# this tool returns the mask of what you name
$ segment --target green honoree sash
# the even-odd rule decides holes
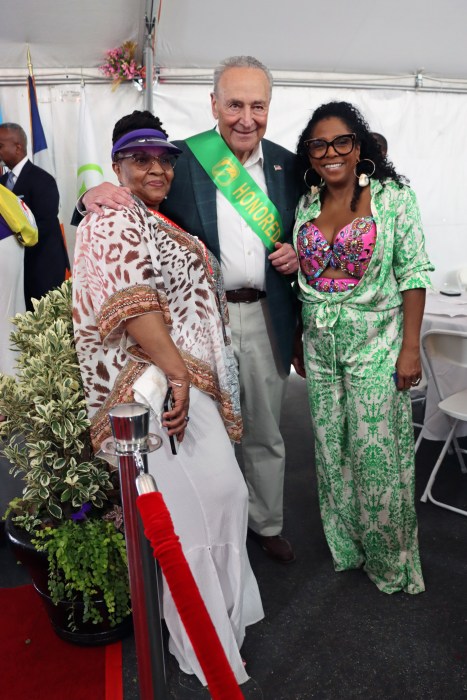
[[[217,187],[242,217],[251,229],[257,234],[268,250],[273,251],[276,242],[280,240],[283,231],[283,227],[280,215],[275,206],[261,189],[234,155],[217,131],[211,130],[186,139],[186,143],[196,158]]]

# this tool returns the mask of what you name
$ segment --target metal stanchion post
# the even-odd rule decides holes
[[[145,537],[136,505],[137,496],[136,479],[142,474],[147,473],[147,453],[157,449],[161,443],[161,439],[153,435],[149,436],[149,408],[141,404],[132,403],[116,405],[109,413],[114,439],[106,440],[102,447],[104,452],[116,454],[118,459],[128,561],[131,598],[141,700],[166,700],[167,696],[162,634],[159,603],[158,577],[152,552],[149,543]],[[153,490],[156,490],[156,483],[152,480]]]

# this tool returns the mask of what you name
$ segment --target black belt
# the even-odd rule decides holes
[[[250,303],[258,301],[266,296],[266,292],[251,288],[243,288],[241,289],[226,291],[226,297],[228,302],[235,303]]]

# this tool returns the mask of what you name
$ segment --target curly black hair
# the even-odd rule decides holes
[[[143,111],[135,110],[132,114],[126,115],[116,122],[112,135],[112,143],[115,144],[117,140],[130,131],[141,129],[153,129],[158,130],[165,134],[168,138],[167,132],[163,128],[160,119],[147,110]]]
[[[305,141],[310,138],[317,123],[325,119],[336,117],[343,121],[350,132],[356,134],[356,144],[360,146],[360,160],[369,159],[375,163],[375,171],[372,177],[382,182],[386,179],[390,179],[394,181],[401,187],[408,182],[407,178],[397,173],[391,161],[383,154],[366,121],[358,109],[348,102],[333,101],[317,107],[299,138],[296,151],[298,158],[299,169],[303,178],[310,167],[310,161],[305,145]],[[307,186],[303,180],[304,191],[309,191],[310,186],[319,184],[319,176],[312,170],[306,174]],[[354,212],[362,190],[356,178],[353,196],[350,209]]]

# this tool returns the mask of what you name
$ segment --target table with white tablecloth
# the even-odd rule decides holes
[[[437,292],[427,291],[425,311],[422,324],[422,334],[428,330],[453,330],[467,332],[467,293],[463,292],[460,296],[445,296]],[[423,438],[430,440],[443,440],[447,437],[450,426],[449,419],[437,408],[440,400],[436,387],[425,365],[424,370],[427,375],[427,386],[424,425],[422,431]],[[465,369],[435,362],[434,368],[441,390],[450,394],[467,388],[467,373]],[[460,423],[456,433],[458,437],[467,435],[467,423]]]

